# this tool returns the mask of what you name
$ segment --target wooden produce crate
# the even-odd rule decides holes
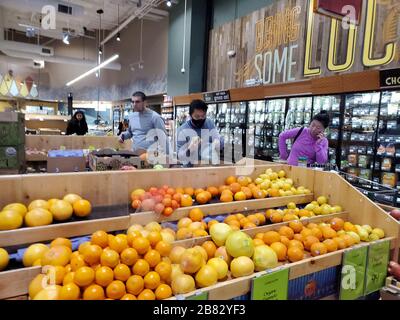
[[[228,175],[248,175],[257,176],[270,167],[275,171],[282,169],[286,171],[288,177],[292,178],[296,186],[302,185],[314,192],[306,196],[296,196],[211,204],[200,206],[206,214],[229,213],[270,208],[284,205],[292,201],[298,203],[307,203],[321,195],[328,196],[330,203],[340,204],[346,212],[331,215],[312,217],[309,221],[321,221],[337,216],[347,217],[351,221],[358,224],[369,224],[383,229],[386,235],[386,239],[390,239],[394,257],[398,255],[400,225],[383,210],[354,188],[337,174],[281,165],[257,165],[253,167],[236,167],[173,169],[157,171],[151,170],[143,170],[131,172],[110,172],[74,173],[5,177],[0,177],[0,190],[5,190],[0,195],[0,207],[12,202],[27,203],[34,199],[60,197],[67,193],[77,193],[88,199],[97,207],[104,206],[109,207],[124,204],[129,200],[130,192],[136,188],[146,188],[167,184],[173,187],[188,186],[199,188],[209,185],[220,185]],[[129,216],[109,217],[105,219],[66,223],[42,227],[39,233],[39,228],[25,228],[17,230],[0,232],[0,247],[49,240],[59,236],[70,237],[89,234],[99,229],[107,231],[124,230],[134,223],[146,224],[151,221],[173,221],[187,215],[190,208],[181,208],[167,219],[150,212],[133,214]],[[295,278],[342,264],[343,250],[316,257],[309,257],[296,263],[288,264],[290,280]],[[229,299],[245,294],[249,291],[252,279],[261,273],[257,273],[250,276],[221,282],[201,290],[209,292],[209,299]],[[28,273],[29,268],[3,272],[1,283],[9,283],[4,287],[0,287],[0,298],[11,297],[26,294],[29,281],[34,277]],[[273,224],[245,230],[250,235],[279,228],[282,224]],[[14,278],[20,273],[26,276],[24,290],[12,290]],[[194,240],[175,241],[174,245],[192,246],[206,241],[210,237],[204,237]],[[370,243],[361,243],[367,247]],[[41,268],[37,268],[35,272],[39,272]]]

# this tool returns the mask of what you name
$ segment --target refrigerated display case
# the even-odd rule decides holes
[[[341,146],[341,170],[354,175],[368,180],[372,180],[373,174],[375,153],[374,146],[378,121],[380,94],[379,92],[373,92],[371,93],[359,93],[346,95],[345,100],[345,104],[343,124],[342,130],[343,134]],[[374,181],[378,182],[374,177]]]
[[[326,130],[325,134],[329,142],[329,146],[328,153],[329,163],[333,165],[337,165],[338,154],[340,139],[340,129],[341,123],[340,119],[341,113],[341,95],[331,95],[329,96],[313,96],[313,108],[312,117],[313,117],[322,111],[326,111],[330,118],[330,122],[329,126]]]
[[[254,140],[251,145],[247,145],[246,140],[246,135],[247,123],[246,125],[247,117],[246,119],[247,111],[247,102],[234,102],[236,103],[231,103],[230,108],[231,109],[230,114],[230,132],[232,144],[233,154],[233,161],[240,160],[247,152],[247,156],[252,154],[250,153],[254,148]]]
[[[211,120],[215,123],[217,115],[217,105],[215,104],[208,104],[207,117],[207,118]]]

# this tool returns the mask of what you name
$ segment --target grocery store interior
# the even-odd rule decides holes
[[[400,300],[400,4],[398,0],[295,0],[4,0],[0,2],[0,300],[393,300]]]

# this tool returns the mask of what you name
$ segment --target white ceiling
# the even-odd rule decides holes
[[[101,29],[112,31],[118,27],[118,5],[119,7],[119,22],[120,24],[129,17],[137,12],[138,8],[137,4],[139,0],[62,0],[58,1],[54,0],[0,0],[0,15],[1,13],[0,18],[3,22],[0,26],[6,29],[12,29],[25,32],[27,28],[19,24],[28,25],[40,28],[41,9],[44,4],[52,4],[57,8],[59,3],[66,5],[72,5],[80,6],[83,14],[76,16],[58,13],[56,17],[56,30],[40,30],[41,35],[52,38],[61,39],[63,29],[75,30],[75,34],[78,36],[83,34],[83,28],[86,27],[90,32],[99,29],[100,25],[99,15],[95,12],[101,8],[104,12],[101,17]],[[146,11],[144,18],[156,21],[163,19],[169,15],[165,3],[158,0],[159,5]],[[142,7],[147,3],[155,3],[155,0],[142,0]]]

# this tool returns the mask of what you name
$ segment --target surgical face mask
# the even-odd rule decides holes
[[[192,124],[196,127],[198,128],[202,128],[206,120],[207,119],[191,119]]]

